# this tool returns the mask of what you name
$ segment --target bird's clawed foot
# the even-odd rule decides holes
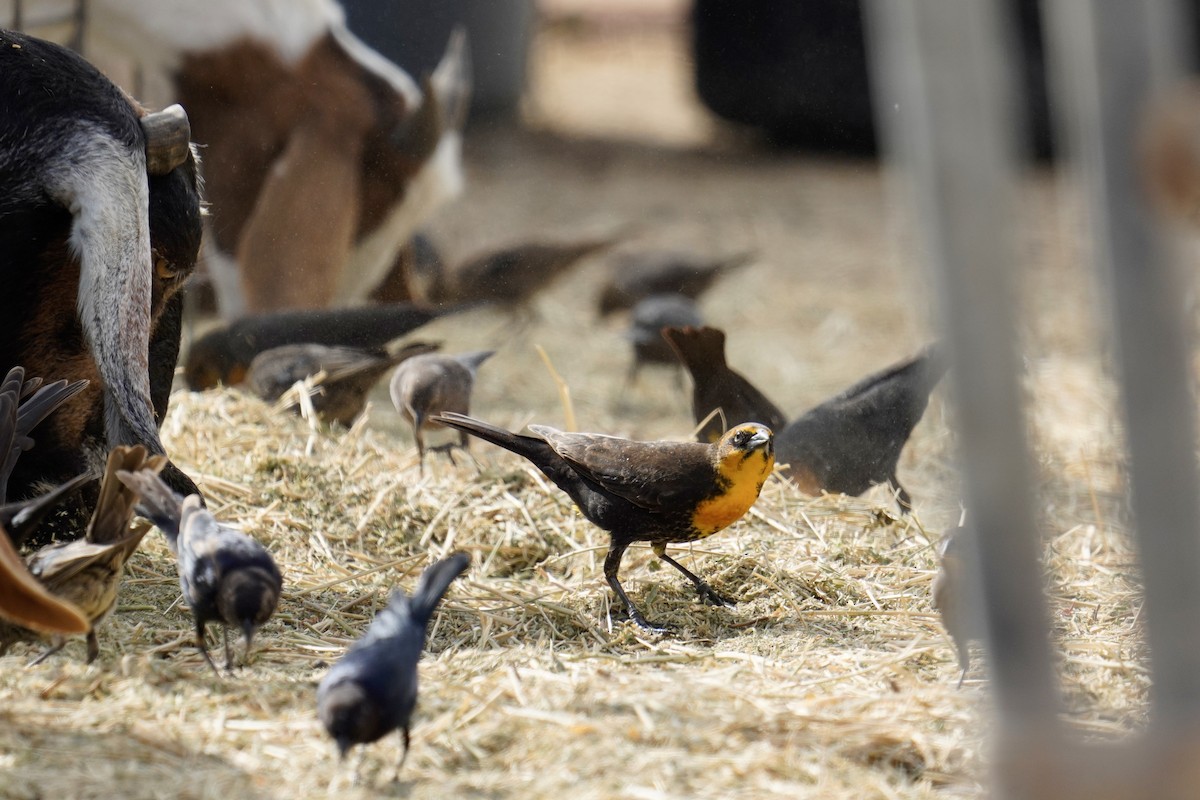
[[[702,602],[718,606],[732,607],[736,605],[736,601],[722,595],[715,590],[704,581],[699,581],[695,586],[698,595]]]
[[[630,606],[626,609],[624,614],[620,613],[619,608],[615,608],[610,611],[610,622],[619,622],[623,620],[631,621],[644,631],[648,633],[657,634],[666,634],[671,632],[670,627],[652,625],[645,618],[635,607]]]

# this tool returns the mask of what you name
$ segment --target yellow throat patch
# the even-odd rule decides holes
[[[692,525],[702,538],[716,533],[741,518],[757,500],[763,484],[773,469],[774,457],[761,450],[749,452],[735,451],[724,457],[718,465],[718,480],[722,488],[717,494],[699,503],[693,516]]]

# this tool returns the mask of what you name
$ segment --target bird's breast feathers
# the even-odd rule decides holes
[[[729,454],[719,463],[717,473],[717,491],[697,505],[692,521],[693,528],[703,537],[714,534],[741,518],[757,500],[763,484],[773,468],[774,455],[759,449],[750,452],[738,451]]]

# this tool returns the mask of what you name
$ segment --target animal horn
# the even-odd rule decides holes
[[[174,104],[161,111],[147,114],[141,118],[140,122],[146,139],[146,152],[147,172],[151,175],[160,176],[168,174],[185,161],[188,155],[190,139],[190,126],[185,110],[178,104]]]

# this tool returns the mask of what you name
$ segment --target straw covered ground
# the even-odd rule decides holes
[[[928,601],[939,535],[960,519],[951,416],[940,389],[901,460],[900,477],[916,499],[918,513],[903,519],[882,487],[860,498],[808,498],[783,481],[770,480],[753,512],[721,535],[676,552],[682,561],[740,603],[732,610],[699,605],[692,590],[642,546],[629,551],[621,577],[648,617],[675,630],[656,637],[606,619],[611,599],[599,566],[608,540],[527,463],[484,444],[472,447],[480,465],[434,457],[420,474],[411,438],[380,389],[367,418],[349,431],[326,431],[229,390],[176,395],[163,429],[170,453],[202,485],[217,516],[238,524],[272,548],[285,573],[285,597],[245,667],[218,681],[191,648],[191,625],[162,536],[152,534],[130,564],[118,610],[100,631],[101,659],[85,667],[80,643],[35,669],[23,668],[33,651],[21,645],[0,661],[0,796],[236,798],[366,797],[605,798],[981,797],[986,779],[986,676],[977,667],[958,691],[956,661]],[[931,304],[905,216],[874,166],[752,150],[720,138],[701,148],[673,148],[669,128],[651,144],[499,129],[478,131],[467,143],[470,189],[431,229],[450,261],[489,245],[535,235],[553,239],[638,221],[633,247],[668,245],[716,253],[756,247],[759,260],[717,286],[701,305],[709,321],[729,331],[729,360],[792,414],[920,347],[931,337]],[[1049,178],[1032,175],[1025,184],[1021,257],[1029,318],[1022,332],[1046,569],[1067,719],[1086,736],[1108,738],[1139,728],[1147,708],[1135,569],[1126,534],[1112,387],[1101,367],[1095,296],[1079,259],[1078,238]],[[644,438],[686,438],[692,428],[687,390],[672,373],[649,370],[633,388],[623,382],[629,354],[619,326],[594,319],[602,257],[548,288],[525,326],[486,309],[438,322],[418,334],[456,351],[494,345],[500,353],[481,369],[473,413],[514,429],[530,421],[564,425],[560,395],[535,347],[540,345],[568,385],[579,428]],[[472,567],[451,589],[431,628],[411,751],[397,783],[391,780],[399,742],[390,737],[342,766],[315,716],[316,684],[397,587],[410,588],[429,561],[456,549],[472,554]],[[567,54],[597,46],[569,32],[537,52],[534,119],[552,117]],[[668,82],[679,54],[659,41]]]

